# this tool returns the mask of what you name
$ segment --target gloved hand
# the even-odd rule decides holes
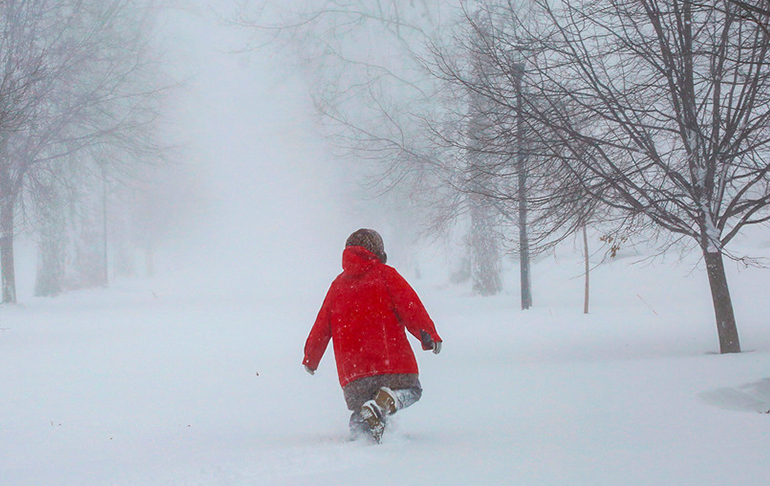
[[[314,375],[315,372],[316,371],[310,368],[306,365],[304,365],[304,367],[305,371],[311,375]]]
[[[439,342],[433,341],[433,340],[428,332],[421,330],[421,341],[422,349],[427,351],[432,350],[434,354],[439,354],[442,346],[442,342],[438,341]]]
[[[439,354],[442,348],[442,342],[440,341],[433,343],[433,350],[432,350],[434,354]]]

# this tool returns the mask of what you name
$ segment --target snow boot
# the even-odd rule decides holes
[[[360,414],[367,425],[372,438],[375,443],[380,443],[385,427],[385,417],[382,410],[374,400],[370,400],[363,404]]]
[[[361,415],[360,411],[352,413],[349,421],[350,441],[356,441],[362,439],[372,439],[372,434],[368,424]]]
[[[373,399],[364,403],[360,412],[361,416],[368,426],[375,442],[380,443],[385,427],[386,417],[395,413],[397,409],[395,393],[387,387],[381,387]]]

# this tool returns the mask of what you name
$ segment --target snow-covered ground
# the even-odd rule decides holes
[[[300,364],[304,340],[328,284],[313,276],[307,284],[240,292],[174,284],[171,278],[117,283],[109,289],[75,292],[53,299],[29,299],[21,306],[0,308],[0,483],[4,486],[205,485],[434,485],[505,484],[528,485],[766,485],[770,474],[770,325],[770,303],[765,297],[766,270],[730,271],[744,354],[720,356],[704,274],[685,265],[630,266],[628,259],[601,266],[593,273],[594,293],[591,315],[582,315],[578,261],[567,255],[542,259],[534,268],[536,308],[520,312],[515,292],[492,298],[473,297],[462,288],[411,278],[446,341],[441,355],[419,352],[424,399],[398,415],[379,446],[347,441],[347,414],[329,350],[315,376],[306,375]]]

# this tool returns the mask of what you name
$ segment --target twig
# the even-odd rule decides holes
[[[638,294],[636,294],[639,299],[648,306],[648,307],[656,316],[660,316],[658,314],[652,306],[647,302]]]

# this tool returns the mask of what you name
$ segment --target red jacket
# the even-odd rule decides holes
[[[384,374],[418,374],[417,363],[412,349],[407,339],[405,329],[420,340],[422,331],[426,332],[434,342],[442,341],[435,330],[435,326],[415,292],[395,269],[380,262],[377,256],[362,247],[352,246],[344,249],[342,263],[343,271],[332,283],[306,342],[303,364],[315,370],[332,338],[340,385],[344,386],[354,380],[365,377]]]

